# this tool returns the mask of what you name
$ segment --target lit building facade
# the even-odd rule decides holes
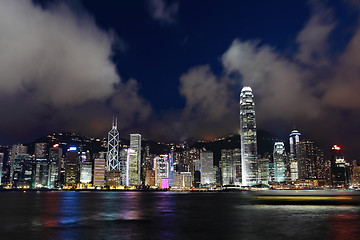
[[[59,144],[55,144],[52,148],[49,149],[49,170],[48,183],[48,187],[51,188],[60,187],[63,183],[61,179],[61,166],[62,152],[62,148],[59,147]]]
[[[117,129],[117,121],[116,117],[113,121],[112,128],[108,133],[108,148],[106,157],[107,159],[107,171],[116,170],[120,170],[119,157],[119,133]]]
[[[105,186],[105,172],[106,166],[105,159],[104,159],[99,158],[94,160],[94,171],[93,186],[96,187],[101,187]]]
[[[340,147],[336,145],[334,145],[331,150],[331,173],[330,180],[332,187],[337,188],[345,188],[349,186],[350,182],[350,168],[349,164],[345,161],[344,156]]]
[[[92,162],[86,161],[80,163],[80,183],[85,184],[90,184],[92,181],[92,169],[93,165]]]
[[[138,155],[137,151],[130,148],[129,147],[127,154],[127,159],[126,178],[126,186],[139,186],[140,184],[140,167]]]
[[[139,134],[130,134],[130,149],[134,150],[136,154],[136,160],[131,162],[134,164],[135,164],[136,161],[137,166],[136,169],[136,174],[138,174],[138,180],[136,180],[137,184],[136,184],[137,186],[141,185],[141,135]],[[135,165],[132,165],[133,170],[135,171]]]
[[[68,188],[72,188],[76,187],[79,181],[79,155],[76,147],[70,147],[67,152],[66,155],[66,159],[65,178],[65,184]]]
[[[285,159],[286,157],[285,146],[283,142],[275,142],[274,147],[273,153],[274,165],[274,176],[275,182],[282,182],[286,181],[286,177],[285,172],[286,174]]]
[[[161,155],[154,158],[154,162],[155,178],[155,185],[159,187],[160,187],[162,178],[166,178],[169,179],[169,156],[165,154],[163,155]]]
[[[298,170],[297,151],[297,144],[299,143],[301,134],[300,133],[298,130],[294,129],[290,134],[289,138],[290,150],[290,177],[293,182],[299,178],[298,174]]]
[[[240,136],[241,140],[242,174],[242,185],[247,186],[256,185],[258,182],[258,170],[257,151],[256,128],[255,109],[254,98],[251,87],[243,87],[241,91],[240,98]]]
[[[14,163],[16,155],[21,154],[27,154],[27,146],[25,146],[21,144],[16,144],[18,145],[13,145],[11,150],[10,159],[10,183],[13,184],[14,164]]]
[[[211,152],[201,152],[200,155],[200,175],[201,185],[209,185],[214,184],[214,178],[213,159],[213,153]]]

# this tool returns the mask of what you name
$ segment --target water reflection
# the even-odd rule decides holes
[[[252,205],[244,195],[236,193],[192,193],[184,194],[164,192],[62,192],[24,193],[12,192],[0,195],[0,211],[3,216],[0,220],[1,239],[140,239],[275,239],[360,239],[360,210],[357,206],[301,205]]]

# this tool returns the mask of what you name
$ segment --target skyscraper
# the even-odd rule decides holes
[[[93,182],[93,186],[96,187],[101,187],[105,186],[105,167],[106,169],[105,159],[100,158],[94,160],[94,169]]]
[[[70,147],[67,152],[66,157],[66,162],[65,179],[65,183],[68,188],[75,188],[77,184],[79,181],[79,155],[76,147]]]
[[[119,133],[117,129],[117,118],[113,119],[112,128],[108,133],[108,142],[107,161],[107,171],[116,170],[120,170],[119,159]]]
[[[274,165],[274,174],[275,182],[282,182],[286,181],[286,177],[285,173],[286,171],[285,164],[285,159],[286,155],[285,150],[285,146],[283,142],[275,142],[274,147],[273,153]]]
[[[300,139],[301,134],[297,131],[299,130],[294,129],[290,134],[289,136],[290,150],[290,176],[292,181],[295,181],[297,178],[298,180],[298,164],[296,146]]]
[[[204,185],[213,184],[214,182],[213,157],[213,153],[211,152],[201,152],[200,155],[200,168],[201,180],[201,184]]]
[[[300,179],[313,178],[315,177],[315,158],[316,160],[314,142],[310,140],[306,140],[298,143],[297,144],[297,150],[298,172],[298,176]]]
[[[242,185],[247,186],[256,185],[258,182],[258,172],[257,151],[256,128],[255,109],[254,98],[251,87],[246,86],[242,88],[240,96],[240,134],[241,140],[242,172]]]
[[[344,156],[340,147],[336,145],[335,144],[332,148],[331,153],[331,177],[330,175],[331,185],[335,188],[341,188],[348,187],[350,182],[350,169],[349,164],[345,161]]]
[[[130,172],[129,171],[130,179],[129,177],[130,182],[129,184],[133,186],[137,185],[141,185],[141,135],[139,134],[130,134],[130,148],[131,150],[129,155],[128,153],[129,158],[129,162]]]
[[[10,159],[10,181],[11,185],[13,182],[14,164],[15,159],[16,155],[21,154],[26,154],[27,152],[27,146],[21,145],[23,144],[19,144],[17,145],[13,145],[11,150]]]

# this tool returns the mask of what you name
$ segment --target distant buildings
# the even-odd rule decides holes
[[[214,184],[214,179],[213,160],[213,153],[211,152],[201,152],[200,155],[200,165],[201,185],[210,185]]]
[[[241,91],[240,98],[240,126],[241,148],[241,155],[242,159],[241,163],[242,167],[242,186],[250,186],[258,184],[258,172],[257,149],[256,128],[255,109],[254,98],[251,87],[243,87]]]
[[[67,187],[68,188],[76,188],[77,184],[79,181],[79,156],[78,151],[76,147],[70,147],[67,152],[66,155],[66,160],[65,179],[65,184]]]
[[[106,168],[105,159],[95,159],[94,162],[94,174],[93,183],[94,187],[104,187],[105,185],[105,170]]]
[[[273,153],[274,165],[274,174],[275,182],[284,182],[286,181],[286,177],[285,175],[286,171],[285,162],[286,154],[285,150],[285,146],[283,142],[275,142],[274,147]]]
[[[331,150],[331,174],[330,179],[332,187],[337,188],[345,188],[349,186],[350,182],[350,169],[349,165],[345,160],[342,151],[341,147],[334,145]]]
[[[108,133],[108,147],[106,159],[107,159],[107,171],[118,170],[120,170],[119,155],[119,133],[117,129],[117,121],[116,117],[113,121],[111,130]]]
[[[290,150],[290,176],[292,181],[294,181],[298,179],[299,178],[298,174],[298,170],[297,151],[297,144],[299,143],[301,134],[300,134],[298,130],[294,129],[290,134],[289,138]]]

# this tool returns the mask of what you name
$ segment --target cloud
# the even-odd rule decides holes
[[[221,58],[224,68],[228,74],[235,72],[241,74],[243,85],[248,85],[252,87],[258,99],[256,109],[264,116],[259,120],[272,120],[280,118],[285,118],[291,121],[300,118],[315,118],[321,114],[321,111],[318,99],[312,95],[312,89],[308,87],[306,80],[312,75],[307,71],[289,59],[282,56],[269,46],[262,46],[256,42],[235,40]]]
[[[149,12],[152,18],[159,22],[163,24],[173,24],[176,22],[177,18],[178,10],[179,6],[177,2],[171,2],[164,0],[148,0],[148,6]]]
[[[334,20],[332,12],[330,9],[323,6],[317,1],[312,1],[311,3],[313,13],[310,19],[302,30],[298,35],[295,42],[299,44],[299,49],[294,58],[298,60],[302,63],[306,64],[310,64],[313,66],[322,66],[328,64],[328,59],[326,55],[329,48],[327,39],[328,40],[330,33],[335,29],[336,23]]]
[[[67,5],[60,4],[45,10],[34,6],[31,1],[14,1],[6,0],[1,2],[0,15],[0,47],[1,51],[0,62],[0,70],[2,78],[0,82],[0,91],[13,94],[28,94],[43,103],[58,106],[80,104],[93,99],[103,99],[111,95],[114,90],[114,85],[120,83],[114,64],[110,61],[112,41],[111,36],[98,28],[91,17],[85,14],[75,15]]]
[[[92,17],[80,6],[75,9],[64,3],[52,3],[43,7],[36,5],[30,0],[17,1],[5,0],[0,2],[0,109],[2,109],[2,118],[0,118],[0,134],[4,142],[12,142],[18,139],[33,140],[34,136],[38,136],[56,130],[71,130],[91,134],[104,135],[110,126],[113,113],[120,115],[122,120],[118,127],[125,128],[142,121],[150,115],[152,110],[148,102],[139,95],[136,80],[122,81],[111,58],[114,45],[122,44],[121,39],[110,32],[106,32],[98,27]]]
[[[239,107],[236,98],[237,93],[234,95],[230,89],[233,85],[233,82],[229,79],[225,77],[216,77],[211,71],[209,65],[194,67],[180,77],[180,93],[186,98],[186,105],[181,116],[181,121],[187,123],[187,129],[181,134],[185,134],[189,137],[201,136],[202,138],[213,139],[216,137],[225,133],[229,134],[235,131],[236,133],[238,118],[238,109]]]
[[[360,29],[358,29],[355,34],[350,41],[345,50],[340,56],[334,66],[335,70],[334,69],[335,74],[327,83],[323,88],[325,93],[323,98],[325,103],[329,106],[342,109],[353,110],[360,110],[360,81],[359,83],[360,75]]]

